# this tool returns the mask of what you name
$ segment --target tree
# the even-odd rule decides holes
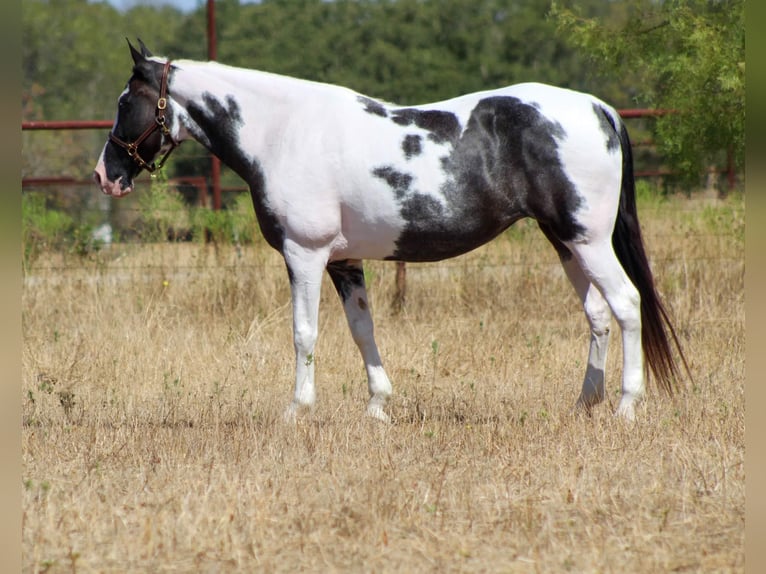
[[[625,3],[626,13],[619,23],[611,23],[584,17],[576,10],[554,5],[552,11],[560,33],[568,37],[572,45],[586,53],[601,73],[621,74],[627,71],[638,76],[636,104],[677,111],[656,119],[655,135],[658,150],[678,174],[678,182],[687,188],[698,185],[710,165],[720,165],[728,153],[732,153],[738,167],[743,167],[745,152],[745,53],[744,0],[630,0]]]

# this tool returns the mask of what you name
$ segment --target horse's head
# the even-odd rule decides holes
[[[179,144],[171,133],[173,114],[169,103],[168,84],[171,68],[170,61],[165,62],[155,59],[139,39],[141,51],[136,50],[128,41],[134,63],[133,72],[125,89],[119,97],[117,117],[94,172],[94,179],[105,194],[120,197],[132,192],[134,178],[144,169],[152,172],[163,164],[169,153]],[[160,153],[164,154],[158,165],[154,160]]]

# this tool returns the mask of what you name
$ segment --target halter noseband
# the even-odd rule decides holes
[[[166,124],[165,111],[167,108],[167,99],[168,77],[171,64],[169,59],[164,65],[160,85],[160,91],[155,112],[155,122],[151,125],[132,143],[125,142],[110,132],[109,138],[112,142],[126,150],[129,155],[141,169],[145,169],[152,174],[156,169],[161,169],[170,154],[181,143],[174,140]],[[159,129],[162,135],[170,138],[172,144],[170,148],[162,157],[158,163],[153,163],[149,164],[138,154],[138,147],[150,136]]]

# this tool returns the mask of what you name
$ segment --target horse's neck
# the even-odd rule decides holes
[[[258,98],[259,100],[282,99],[297,88],[311,86],[312,82],[292,78],[271,73],[229,66],[213,62],[201,62],[181,60],[173,62],[177,69],[176,75],[178,79],[176,87],[174,83],[174,92],[185,96],[189,99],[198,99],[202,94],[207,93],[223,98],[230,94],[244,98]]]
[[[268,73],[216,64],[185,61],[178,61],[174,79],[170,87],[171,94],[185,112],[181,120],[191,136],[207,147],[224,161],[235,151],[243,150],[248,156],[262,158],[274,141],[280,141],[291,122],[309,102],[316,106],[318,94],[333,88],[328,86]],[[220,148],[233,144],[225,139],[237,138],[238,150]],[[236,164],[231,167],[238,171]]]

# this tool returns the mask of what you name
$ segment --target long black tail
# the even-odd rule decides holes
[[[672,339],[687,375],[692,378],[686,359],[672,323],[655,287],[654,281],[645,250],[637,214],[631,144],[624,124],[619,122],[619,135],[623,157],[623,170],[619,208],[612,237],[612,243],[617,257],[630,279],[638,290],[641,299],[642,343],[647,367],[656,379],[658,385],[672,395],[674,381],[680,379],[681,373],[674,357],[670,342]]]

